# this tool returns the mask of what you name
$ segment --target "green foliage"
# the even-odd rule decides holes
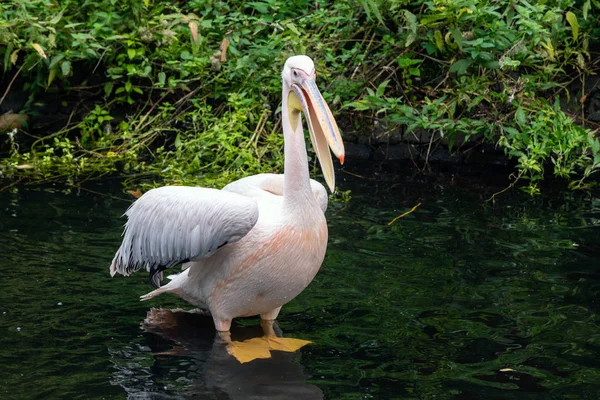
[[[345,117],[369,133],[373,119],[360,117],[369,116],[404,126],[407,133],[428,129],[455,150],[483,140],[500,144],[518,163],[519,177],[528,178],[528,191],[535,192],[549,162],[553,162],[556,175],[572,180],[572,187],[585,187],[583,180],[597,170],[598,142],[593,133],[574,125],[573,118],[558,108],[547,105],[555,100],[586,99],[585,79],[598,68],[590,48],[597,44],[597,1],[552,0],[544,2],[475,0],[373,0],[329,2],[264,0],[251,2],[106,0],[85,1],[9,0],[0,4],[0,64],[4,72],[2,92],[22,90],[30,97],[22,110],[11,110],[31,115],[42,114],[47,95],[86,98],[75,105],[64,100],[62,113],[69,122],[63,129],[32,141],[19,131],[0,142],[0,174],[9,178],[67,179],[73,182],[117,171],[134,179],[159,175],[168,182],[216,184],[245,174],[281,170],[282,139],[279,132],[280,68],[289,54],[308,53],[317,61],[320,85],[333,108],[358,111]],[[574,89],[572,82],[583,83]]]
[[[539,194],[539,188],[536,182],[543,178],[544,165],[547,160],[552,161],[554,174],[559,177],[570,179],[577,172],[583,171],[581,179],[572,181],[572,187],[580,187],[584,179],[600,167],[600,145],[597,138],[593,137],[590,132],[577,125],[560,110],[558,102],[552,107],[543,101],[538,104],[538,109],[526,110],[522,107],[518,107],[515,113],[514,120],[516,127],[504,126],[504,134],[500,137],[499,144],[503,146],[509,155],[517,159],[520,172],[530,183],[525,189],[531,194]]]
[[[575,124],[574,119],[558,106],[558,99],[568,102],[575,96],[583,104],[587,95],[585,87],[586,77],[597,73],[589,46],[598,43],[597,13],[600,3],[589,0],[578,2],[566,0],[538,2],[443,0],[407,2],[393,1],[379,3],[387,28],[398,33],[384,36],[387,54],[402,54],[395,59],[395,71],[378,83],[377,90],[366,88],[362,96],[345,106],[358,111],[371,110],[375,118],[382,118],[389,123],[403,125],[406,133],[422,130],[434,131],[453,149],[457,144],[470,146],[473,141],[482,139],[503,146],[509,157],[517,159],[518,176],[528,180],[525,190],[532,194],[539,193],[539,183],[548,164],[552,164],[555,175],[570,180],[572,188],[584,187],[583,180],[597,170],[600,146],[595,132]],[[390,85],[390,76],[397,80],[397,85]],[[553,108],[546,99],[557,104]],[[376,3],[367,2],[372,9]],[[578,87],[573,82],[582,82]]]
[[[219,184],[214,180],[223,175],[237,176],[268,170],[281,170],[282,137],[274,123],[275,108],[280,96],[280,69],[286,57],[302,46],[301,30],[313,20],[294,22],[308,2],[282,8],[274,2],[233,3],[189,1],[182,5],[160,2],[101,0],[93,2],[64,1],[59,8],[47,1],[28,0],[4,3],[0,11],[3,17],[0,56],[6,76],[11,73],[26,79],[30,100],[22,112],[34,112],[46,91],[70,92],[78,85],[95,98],[81,110],[72,110],[77,117],[63,130],[38,139],[28,149],[23,146],[10,147],[10,157],[1,165],[4,176],[25,176],[42,179],[65,177],[71,180],[93,177],[117,170],[135,176],[157,174],[170,182],[197,182],[202,179],[205,184]],[[22,135],[12,133],[11,140],[17,142]],[[323,13],[315,12],[313,18],[323,18]],[[89,74],[83,80],[78,72]],[[340,20],[332,29],[344,22]]]

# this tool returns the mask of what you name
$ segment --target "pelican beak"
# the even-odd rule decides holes
[[[328,106],[317,87],[314,78],[306,78],[300,83],[296,83],[292,84],[293,91],[289,95],[296,96],[300,103],[309,128],[310,138],[321,167],[326,182],[332,193],[335,189],[335,178],[332,159],[329,149],[340,161],[343,165],[345,155],[343,142],[336,122]]]

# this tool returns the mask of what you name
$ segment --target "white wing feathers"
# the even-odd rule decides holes
[[[257,196],[259,197],[267,192],[274,195],[283,196],[284,186],[284,174],[263,173],[243,178],[228,184],[221,190],[225,191],[238,193],[245,196],[253,198]],[[328,205],[328,195],[324,186],[320,183],[310,178],[311,189],[322,211],[325,213]]]
[[[151,279],[155,281],[154,274],[177,264],[206,257],[225,244],[236,242],[246,235],[256,223],[258,218],[258,206],[254,200],[232,192],[197,187],[167,186],[149,191],[131,205],[125,214],[128,218],[125,228],[123,241],[110,266],[111,275],[118,273],[128,275],[146,266],[151,273]]]

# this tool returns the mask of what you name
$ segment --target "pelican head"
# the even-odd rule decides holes
[[[335,179],[330,149],[343,165],[344,159],[344,146],[335,120],[328,106],[316,85],[316,73],[314,64],[311,58],[303,55],[290,57],[286,62],[282,74],[284,96],[287,96],[288,111],[291,125],[295,130],[299,122],[298,116],[300,111],[304,114],[309,128],[310,139],[320,164],[326,183],[333,193],[335,186]]]

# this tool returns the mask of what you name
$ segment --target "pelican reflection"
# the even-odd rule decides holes
[[[130,354],[136,346],[123,350],[129,360],[119,363],[114,382],[122,386],[131,398],[171,398],[244,399],[323,399],[323,394],[317,386],[307,383],[308,376],[294,354],[281,351],[271,351],[271,358],[257,359],[247,363],[241,363],[227,352],[227,342],[215,331],[210,314],[200,311],[191,311],[160,309],[150,309],[141,327],[146,333],[146,347],[137,346],[138,351],[146,352],[143,356]],[[268,321],[263,321],[262,326],[242,327],[232,325],[231,338],[239,342],[260,338],[273,333],[279,338],[283,335],[277,325],[265,325]],[[139,378],[144,375],[153,384],[142,383]],[[148,367],[148,351],[152,352],[152,366]]]

